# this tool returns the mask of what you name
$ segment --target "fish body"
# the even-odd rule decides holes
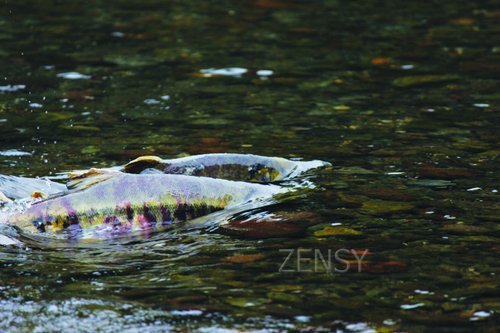
[[[121,167],[75,171],[58,178],[68,180],[66,185],[46,180],[0,175],[0,205],[0,222],[15,225],[23,230],[71,238],[92,238],[96,236],[107,238],[110,234],[121,234],[136,230],[147,230],[191,220],[190,225],[213,221],[222,222],[243,211],[268,205],[283,199],[279,194],[293,191],[299,188],[313,188],[313,184],[306,180],[297,182],[296,178],[313,169],[331,166],[327,161],[295,161],[282,158],[245,154],[206,154],[173,159],[164,159],[154,156],[143,156]]]
[[[110,178],[86,188],[70,190],[63,194],[33,204],[21,211],[15,210],[0,212],[0,221],[18,226],[24,230],[56,234],[63,230],[72,230],[78,232],[98,227],[106,227],[120,231],[141,229],[155,226],[157,224],[166,224],[193,219],[216,211],[230,208],[250,202],[269,199],[278,194],[288,191],[287,189],[276,185],[256,184],[203,177],[193,177],[182,175],[148,174],[128,174],[119,172],[110,176]]]
[[[146,169],[151,168],[157,169],[167,174],[181,174],[195,176],[200,176],[224,179],[257,182],[268,182],[279,181],[296,177],[312,169],[330,166],[330,163],[318,160],[308,161],[295,161],[278,157],[270,157],[248,154],[218,153],[220,154],[205,154],[173,159],[164,159],[154,156],[143,156],[129,163],[123,167],[123,171],[133,173],[139,173]]]

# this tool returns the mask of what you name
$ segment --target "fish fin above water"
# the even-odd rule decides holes
[[[83,190],[92,186],[93,185],[100,183],[113,177],[117,175],[117,172],[112,172],[99,169],[92,168],[87,171],[83,173],[79,174],[70,174],[70,179],[66,185],[69,190],[78,191]]]
[[[123,171],[127,173],[142,173],[140,172],[146,169],[157,168],[157,167],[162,165],[162,161],[163,161],[160,157],[156,156],[141,156],[128,163],[123,167]]]
[[[102,169],[95,168],[91,168],[87,170],[80,170],[72,172],[71,172],[67,174],[70,179],[71,180],[84,178],[98,174],[102,174],[106,173],[106,171]]]

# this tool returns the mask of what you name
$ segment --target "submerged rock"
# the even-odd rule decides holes
[[[362,203],[361,212],[372,215],[382,215],[398,213],[408,211],[414,208],[412,204],[404,202],[395,201],[375,200],[369,200]]]
[[[341,226],[336,226],[334,227],[327,227],[321,230],[314,232],[313,236],[318,237],[327,237],[334,236],[353,235],[358,235],[362,233],[358,231],[353,229]]]
[[[232,263],[238,264],[242,264],[249,263],[261,260],[265,257],[263,254],[242,254],[238,255],[235,255],[228,257],[225,258],[225,261]]]
[[[451,180],[461,178],[472,178],[476,176],[476,174],[470,170],[461,168],[462,169],[456,168],[443,168],[431,166],[424,166],[418,169],[418,175],[423,178],[432,179],[440,179]]]
[[[319,218],[316,214],[309,212],[297,212],[293,213],[287,212],[275,212],[272,214],[251,216],[247,218],[231,220],[226,224],[221,225],[217,231],[219,233],[247,238],[261,238],[288,237],[301,235],[309,225],[317,223]]]

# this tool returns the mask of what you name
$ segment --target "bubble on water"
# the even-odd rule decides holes
[[[114,31],[116,32],[112,32],[111,35],[111,36],[121,38],[125,36],[125,34],[124,33],[119,31]]]
[[[474,107],[482,108],[486,108],[490,106],[488,103],[476,103],[472,105],[476,106]]]
[[[43,106],[42,104],[36,103],[30,103],[29,106],[33,108],[42,108]]]

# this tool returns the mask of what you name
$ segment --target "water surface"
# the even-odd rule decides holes
[[[335,166],[312,177],[320,189],[268,210],[303,217],[290,228],[267,229],[259,235],[235,235],[209,230],[174,230],[131,240],[69,244],[34,237],[2,225],[0,234],[22,241],[26,245],[0,248],[0,330],[44,332],[66,330],[141,331],[237,330],[370,332],[374,331],[445,332],[495,331],[500,310],[499,181],[499,56],[498,1],[368,1],[358,2],[336,1],[147,1],[62,2],[42,1],[4,2],[0,8],[0,174],[46,176],[69,170],[119,165],[145,153],[168,157],[215,152],[236,152],[330,161]],[[329,250],[352,249],[360,253],[369,248],[360,273],[354,264],[348,272],[279,272],[287,253],[279,250],[300,248],[327,254]],[[296,261],[290,261],[287,270],[297,270]]]

